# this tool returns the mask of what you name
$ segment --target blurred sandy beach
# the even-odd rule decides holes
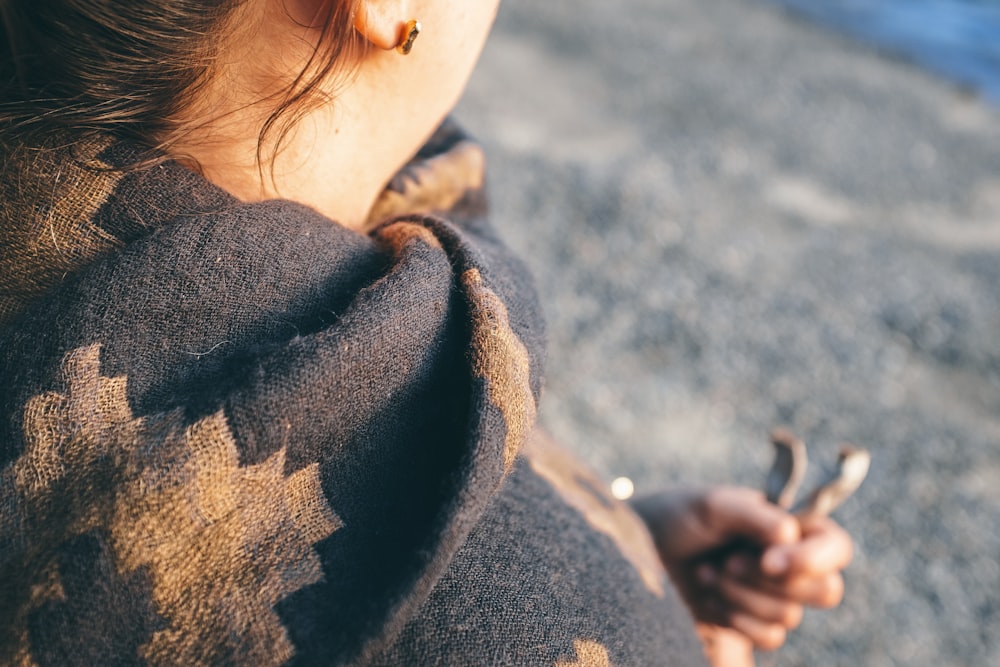
[[[807,441],[814,464],[833,463],[838,443],[849,440],[874,451],[870,480],[837,515],[857,538],[857,558],[847,573],[847,602],[834,612],[811,613],[783,650],[761,658],[761,665],[1000,665],[1000,113],[963,88],[766,4],[749,0],[507,0],[458,116],[487,146],[496,224],[534,269],[550,325],[550,356],[542,422],[609,478],[627,474],[641,491],[668,483],[731,482],[760,487],[770,456],[767,432],[786,423]]]

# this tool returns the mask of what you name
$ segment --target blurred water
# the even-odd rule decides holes
[[[1000,105],[1000,0],[771,0],[781,5],[896,54],[903,56],[926,68],[979,91],[992,102]]]

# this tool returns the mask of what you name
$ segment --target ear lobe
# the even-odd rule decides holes
[[[354,29],[375,47],[385,50],[390,50],[396,47],[400,42],[406,25],[405,0],[360,0],[354,16]]]

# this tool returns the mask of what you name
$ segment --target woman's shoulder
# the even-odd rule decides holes
[[[611,495],[606,485],[573,454],[536,429],[526,441],[505,484],[480,519],[427,600],[373,663],[378,665],[429,664],[567,666],[574,665],[705,665],[705,660],[690,613],[667,578],[645,526],[626,504]]]
[[[400,618],[399,600],[425,596],[498,488],[533,420],[541,383],[542,325],[522,267],[501,246],[468,226],[434,215],[409,215],[383,223],[367,237],[341,228],[290,201],[242,204],[220,194],[198,194],[198,175],[166,163],[122,174],[92,163],[44,170],[50,191],[40,187],[21,245],[4,260],[39,267],[25,286],[4,288],[19,301],[0,328],[5,385],[0,390],[4,473],[0,479],[0,540],[11,545],[0,566],[17,584],[8,599],[17,622],[0,641],[0,654],[80,655],[99,665],[125,649],[193,664],[206,656],[240,656],[237,662],[266,664],[291,655],[317,627],[325,639],[316,649],[325,659],[355,653]],[[113,168],[117,147],[97,146],[90,158]],[[81,621],[67,633],[66,618]]]

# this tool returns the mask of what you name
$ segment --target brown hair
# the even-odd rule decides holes
[[[181,130],[180,115],[198,91],[213,75],[213,64],[227,31],[241,15],[244,0],[0,0],[0,141],[12,136],[41,139],[58,129],[79,133],[105,133],[133,140],[151,149],[166,150]],[[358,0],[329,0],[315,23],[323,26],[319,44],[306,67],[282,93],[275,110],[262,126],[258,146],[274,131],[277,135],[276,147],[310,100],[315,101],[319,84],[351,63],[362,47],[351,24]]]

